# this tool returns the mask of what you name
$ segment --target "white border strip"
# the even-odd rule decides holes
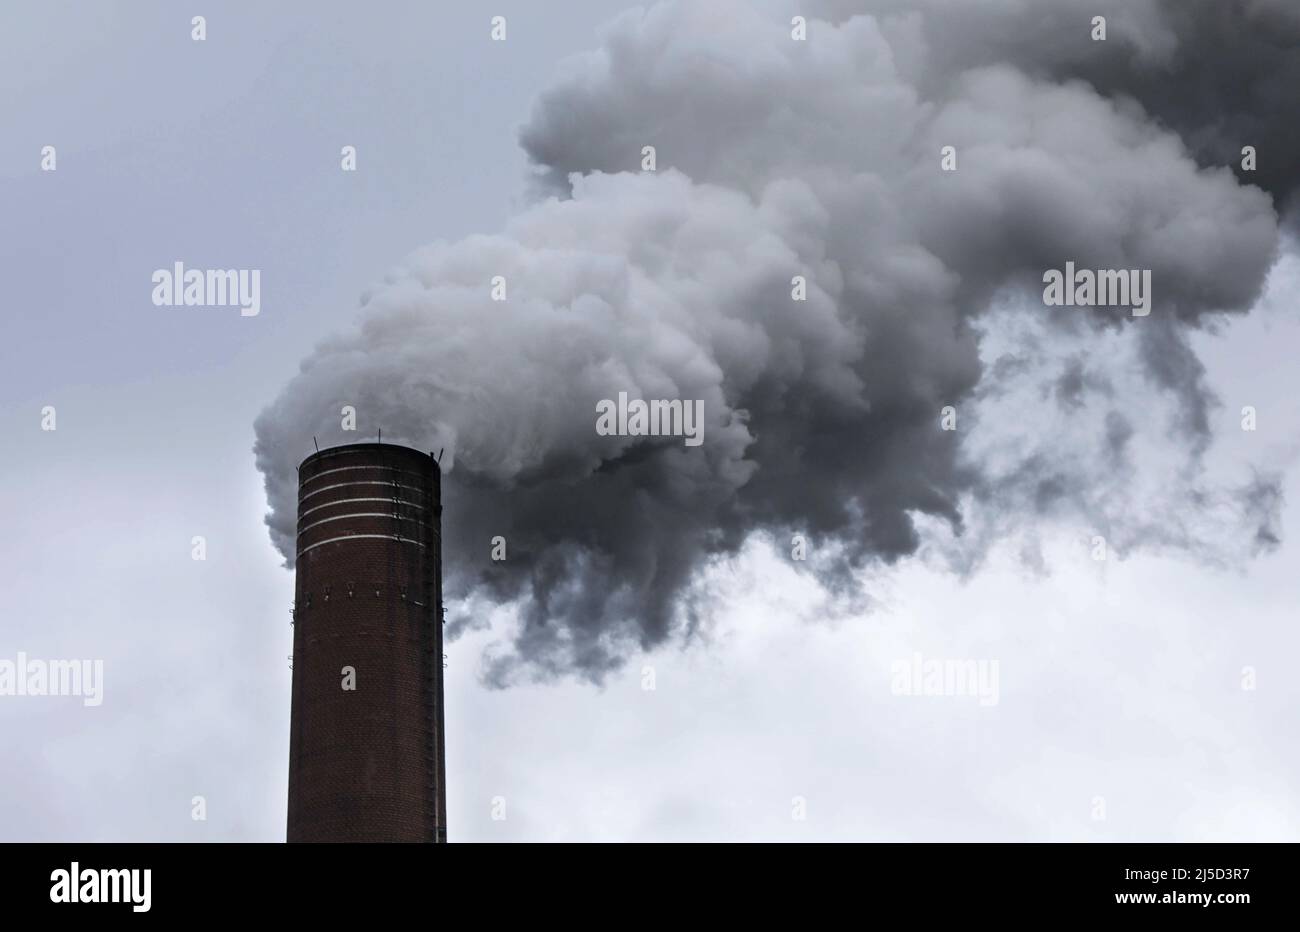
[[[315,506],[299,513],[299,521],[308,514],[314,511],[340,504],[355,502],[384,502],[416,508],[425,508],[423,504],[405,501],[397,498],[377,497],[365,497],[361,498],[342,499]]]
[[[402,488],[423,494],[424,490],[420,488],[387,481],[374,480],[337,484],[320,488],[300,497],[299,504],[312,496],[331,489],[352,487],[362,485],[378,485],[390,488]]]
[[[323,476],[344,471],[379,470],[398,473],[406,475],[421,476],[420,473],[407,470],[402,470],[394,467],[378,465],[365,466],[341,467],[321,471],[301,481],[302,486]]]
[[[324,518],[298,530],[299,535],[305,533],[311,529],[325,523],[351,518],[366,517],[389,518],[423,524],[419,518],[400,516],[390,512],[381,513],[354,513]]]
[[[336,542],[363,539],[384,539],[397,541],[401,543],[413,544],[419,547],[427,549],[425,544],[416,540],[396,535],[370,534],[359,534],[357,535],[347,535],[329,539],[315,543],[296,553],[298,557],[317,547]]]

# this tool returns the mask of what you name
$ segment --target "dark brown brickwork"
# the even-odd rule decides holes
[[[441,619],[440,470],[430,455],[396,445],[368,443],[324,449],[300,465],[287,841],[292,842],[437,842],[446,841]],[[344,667],[355,669],[355,690],[344,690]]]

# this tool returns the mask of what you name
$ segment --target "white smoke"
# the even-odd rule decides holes
[[[337,411],[346,402],[393,441],[443,453],[448,591],[519,606],[523,623],[512,645],[485,670],[490,682],[576,670],[597,680],[627,655],[697,622],[687,589],[711,558],[736,552],[753,532],[801,533],[834,547],[841,559],[813,564],[828,586],[849,586],[861,568],[915,552],[921,523],[963,530],[976,510],[1006,518],[1043,509],[1101,513],[1117,536],[1138,547],[1162,518],[1146,512],[1126,530],[1115,476],[1144,468],[1127,450],[1137,425],[1104,405],[1076,424],[1075,443],[1098,451],[1096,460],[1060,454],[1028,425],[985,415],[982,427],[1031,435],[1020,446],[939,430],[941,408],[993,404],[1005,372],[980,351],[992,331],[1035,331],[1026,365],[1057,367],[1070,402],[1105,396],[1106,377],[1049,348],[1066,338],[1095,346],[1126,340],[1135,374],[1171,398],[1183,430],[1160,432],[1159,449],[1185,465],[1160,508],[1174,511],[1207,494],[1194,464],[1206,445],[1208,396],[1184,333],[1208,313],[1249,308],[1278,250],[1277,218],[1269,194],[1240,183],[1228,168],[1198,163],[1195,150],[1131,99],[1114,98],[1041,67],[1038,46],[1019,58],[1009,4],[992,4],[965,46],[945,29],[946,3],[878,17],[835,9],[808,24],[807,42],[791,38],[793,6],[668,2],[621,16],[539,101],[521,136],[546,197],[513,219],[500,234],[431,245],[413,255],[365,299],[358,331],[322,343],[256,425],[274,540],[291,560],[297,463],[316,434],[323,443],[347,442]],[[1043,308],[1040,273],[1070,260],[1089,268],[1152,269],[1156,298],[1152,317],[1135,322],[1110,309]],[[689,449],[671,438],[603,437],[594,430],[596,402],[618,396],[704,400],[704,446]],[[1179,33],[1152,1],[1131,6],[1114,39],[1155,58],[1175,56]],[[1093,51],[1083,4],[1055,0],[1028,21],[1085,62]],[[1268,525],[1277,502],[1255,488],[1236,523]],[[958,171],[940,171],[941,147],[956,147]],[[490,538],[506,537],[508,560],[490,560]],[[643,146],[656,147],[657,171],[641,172]],[[807,279],[807,301],[791,300],[794,277]],[[504,278],[507,301],[491,298],[496,277]],[[1175,539],[1196,550],[1195,527]]]

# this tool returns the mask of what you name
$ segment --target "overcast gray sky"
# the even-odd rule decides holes
[[[890,394],[887,362],[912,344],[870,313],[869,367],[839,357],[858,331],[762,325],[769,346],[799,345],[801,361],[858,372],[869,402],[930,401],[962,389],[960,455],[907,431],[880,461],[877,438],[838,442],[834,467],[798,463],[811,486],[878,474],[879,511],[914,519],[918,537],[872,527],[857,561],[814,556],[830,589],[789,560],[789,530],[805,519],[815,546],[849,532],[783,482],[732,487],[725,501],[775,502],[761,527],[744,527],[710,495],[686,500],[739,535],[735,548],[708,549],[690,524],[646,534],[647,547],[698,547],[683,582],[707,608],[698,629],[636,642],[643,619],[621,628],[601,684],[529,629],[529,611],[476,594],[447,653],[449,840],[1294,840],[1300,837],[1300,754],[1295,743],[1296,559],[1300,257],[1268,198],[1177,147],[1169,130],[1067,83],[1072,44],[1008,53],[978,30],[978,63],[1012,62],[975,76],[928,67],[908,20],[845,22],[849,9],[908,7],[901,3],[817,3],[808,62],[785,56],[790,9],[778,2],[731,20],[687,14],[679,3],[600,35],[624,2],[296,4],[7,3],[0,32],[0,269],[8,289],[0,399],[3,436],[0,657],[103,658],[104,702],[0,695],[0,840],[283,840],[287,772],[292,580],[264,522],[270,503],[253,452],[258,415],[301,410],[316,387],[290,382],[320,341],[352,330],[361,296],[405,260],[378,306],[403,313],[402,280],[473,265],[477,242],[406,260],[421,245],[489,233],[520,270],[544,266],[553,279],[537,289],[558,308],[591,270],[582,252],[624,252],[630,304],[682,305],[717,328],[679,331],[714,352],[712,370],[667,342],[646,354],[681,384],[725,395],[763,343],[736,337],[726,307],[752,304],[754,282],[680,259],[672,277],[649,273],[658,256],[718,252],[774,263],[818,253],[844,272],[844,292],[824,283],[826,307],[896,302],[924,322],[926,346],[980,309],[975,338],[907,359],[905,396]],[[1063,248],[1100,256],[1111,239],[1174,282],[1152,319],[1229,308],[1214,324],[1154,338],[1128,327],[1057,327],[1015,282],[1057,224]],[[179,259],[198,267],[262,269],[262,311],[152,305],[150,273]],[[915,655],[998,661],[999,701],[895,695],[890,665]],[[456,429],[464,475],[488,474],[499,449],[460,422],[423,426],[424,409],[406,394],[383,421],[413,443]],[[1256,476],[1277,477],[1276,547],[1253,553],[1257,523],[1235,492]],[[1153,1],[1108,39],[1160,55],[1162,30]],[[612,334],[665,332],[635,306],[609,330],[610,357],[635,366],[638,343]],[[540,395],[572,369],[518,364],[520,392]],[[636,181],[640,126],[660,144],[663,176]],[[938,143],[965,139],[955,186],[939,190]],[[579,211],[537,200],[566,190],[569,171],[610,173],[574,195]],[[343,338],[361,372],[387,373],[388,361],[365,338]],[[271,425],[280,466],[309,454],[310,425],[291,438]],[[752,427],[816,444],[754,398]],[[1101,439],[1119,422],[1135,437],[1112,476]],[[860,388],[828,375],[824,384],[781,383],[838,400]],[[1074,177],[1085,183],[1016,196],[1014,180]],[[959,542],[929,491],[962,507],[967,532]],[[730,466],[771,452],[738,443],[713,474],[731,481]],[[441,348],[409,341],[408,365],[438,365]],[[912,144],[934,155],[932,176],[911,170]],[[506,15],[509,40],[491,43],[488,18]],[[338,170],[342,145],[357,146],[358,171]],[[694,232],[659,240],[664,215]],[[207,41],[190,40],[194,13],[207,16]],[[57,172],[40,171],[45,145],[57,147]],[[1110,559],[1094,560],[1096,533],[1112,541]],[[1258,430],[1240,430],[1245,405],[1258,410]],[[191,559],[193,536],[207,538],[207,560]],[[44,407],[57,409],[57,430],[41,430]],[[207,821],[190,818],[197,795],[207,799]],[[529,257],[562,240],[566,256]],[[866,597],[843,597],[846,572]],[[1042,504],[1053,480],[1071,491]]]

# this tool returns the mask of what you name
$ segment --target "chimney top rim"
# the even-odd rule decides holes
[[[369,450],[398,452],[402,454],[414,454],[430,461],[439,473],[440,467],[432,451],[423,451],[407,445],[374,441],[334,445],[314,452],[301,461],[298,467],[299,471],[313,461],[346,452],[359,452]]]

